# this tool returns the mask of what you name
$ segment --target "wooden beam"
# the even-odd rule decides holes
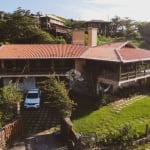
[[[135,77],[137,77],[137,70],[138,72],[137,67],[137,62],[135,65]]]
[[[121,78],[122,66],[120,62],[119,67],[119,80],[120,82]]]
[[[1,68],[4,69],[5,67],[4,60],[1,60]]]

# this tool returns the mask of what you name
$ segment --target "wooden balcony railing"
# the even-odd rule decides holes
[[[133,71],[129,72],[121,73],[120,77],[120,81],[128,80],[136,78],[140,78],[141,77],[142,78],[143,76],[143,78],[147,76],[150,76],[150,70],[145,70],[141,71],[137,71],[139,72]]]
[[[106,79],[118,82],[122,81],[126,81],[134,79],[141,79],[146,77],[150,77],[150,70],[145,70],[141,71],[137,71],[123,72],[122,72],[119,77],[119,73],[115,72],[117,73],[112,73],[108,72],[102,73],[99,74],[99,78],[104,79]]]
[[[133,72],[129,72],[121,73],[120,78],[121,82],[123,80],[128,80],[132,78],[136,78],[136,74],[135,71],[131,71]]]
[[[10,68],[0,69],[0,74],[1,76],[8,75],[47,75],[55,73],[56,74],[66,74],[67,71],[71,69],[72,68],[67,67],[63,68],[57,68],[53,69],[51,68],[47,68],[41,67],[43,68],[31,68],[33,69],[29,68],[31,69],[25,68],[26,69],[18,68]]]

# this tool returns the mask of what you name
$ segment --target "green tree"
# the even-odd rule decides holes
[[[55,43],[58,44],[65,44],[66,43],[65,39],[61,36],[57,36],[55,39]]]
[[[0,22],[0,42],[2,43],[6,43],[4,42],[9,41],[8,36],[8,31],[4,28],[6,28],[6,24],[7,20],[5,19],[1,19]]]
[[[113,36],[122,37],[123,36],[123,32],[122,19],[120,17],[116,16],[113,18],[112,17],[112,21],[111,19],[114,31]]]
[[[47,100],[50,104],[50,106],[55,108],[59,111],[63,118],[64,117],[70,117],[71,113],[72,110],[74,106],[74,102],[69,98],[67,90],[65,86],[64,82],[61,81],[56,79],[53,77],[49,77],[48,79],[40,83],[40,85],[44,93],[46,94]]]
[[[47,33],[43,31],[37,27],[37,23],[36,19],[32,17],[29,10],[23,10],[20,8],[18,8],[15,12],[10,15],[7,16],[6,19],[5,18],[1,24],[0,22],[0,31],[2,31],[0,38],[3,43],[4,40],[11,43],[52,43],[53,41],[52,37]],[[3,42],[2,40],[3,38]]]
[[[67,26],[68,26],[72,28],[72,29],[79,28],[84,28],[85,26],[85,21],[79,20],[68,19],[68,21],[67,19],[65,23],[66,25]]]
[[[114,31],[112,37],[116,39],[114,40],[129,40],[133,42],[136,46],[140,47],[142,46],[141,43],[143,42],[142,37],[140,33],[138,28],[139,26],[139,22],[132,20],[128,18],[127,17],[123,19],[117,16],[114,18],[112,18],[112,23],[115,33]]]
[[[28,39],[25,41],[29,41],[26,43],[31,43],[46,44],[55,43],[55,40],[51,37],[49,33],[46,32],[41,30],[42,29],[37,28],[33,31],[31,31],[32,36],[26,38]]]
[[[23,93],[19,90],[17,81],[16,83],[12,83],[12,81],[9,81],[7,85],[6,85],[2,88],[1,89],[1,103],[4,103],[8,105],[8,106],[11,105],[16,104],[17,112],[18,116],[20,113],[20,103],[23,97]]]
[[[139,23],[138,29],[140,34],[141,34],[143,41],[144,42],[140,45],[145,48],[150,49],[150,22],[144,22],[140,24]]]
[[[140,35],[138,31],[138,22],[135,21],[128,18],[123,19],[122,21],[124,28],[124,37],[125,35],[126,39],[133,40],[140,40],[141,39]]]
[[[114,39],[110,37],[103,36],[99,34],[97,38],[97,44],[100,45],[110,42],[112,42]]]

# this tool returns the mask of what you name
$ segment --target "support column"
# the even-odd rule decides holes
[[[119,80],[120,82],[121,78],[122,66],[120,62],[119,67]]]
[[[27,73],[31,72],[30,71],[29,60],[27,60]]]
[[[54,60],[52,58],[51,63],[51,68],[50,66],[51,73],[55,73],[55,69]]]
[[[4,69],[5,67],[4,60],[1,60],[1,68]]]
[[[135,65],[135,79],[137,76],[137,62]]]

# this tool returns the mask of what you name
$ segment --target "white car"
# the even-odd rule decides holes
[[[38,88],[34,88],[29,90],[28,91],[25,98],[24,103],[24,108],[39,108],[40,106],[41,101],[40,96],[40,92]]]

